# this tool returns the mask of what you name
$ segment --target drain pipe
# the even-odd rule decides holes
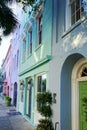
[[[55,122],[55,130],[59,130],[59,122]]]

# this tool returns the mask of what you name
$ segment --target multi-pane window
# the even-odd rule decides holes
[[[37,93],[46,92],[46,82],[47,78],[46,74],[44,74],[37,77]],[[41,104],[42,103],[37,103],[37,108],[39,108]]]
[[[41,44],[42,42],[42,15],[41,15],[38,20],[38,43]]]
[[[30,36],[30,55],[32,52],[32,30],[29,32]]]
[[[71,10],[71,25],[75,24],[81,17],[83,13],[83,9],[81,0],[70,0]]]
[[[32,31],[31,29],[28,33],[28,49],[27,47],[28,51],[27,49],[28,53],[28,57],[31,53],[32,55]]]
[[[23,43],[23,50],[22,57],[23,61],[25,61],[26,55],[26,40],[24,38]]]
[[[45,92],[46,90],[46,74],[44,74],[37,77],[37,92]]]

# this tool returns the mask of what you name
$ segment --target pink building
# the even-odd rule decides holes
[[[11,104],[15,106],[17,106],[17,97],[18,81],[18,74],[19,58],[19,51],[20,35],[20,25],[19,23],[14,33],[13,34],[11,41],[10,39],[10,43],[11,43],[9,47],[3,63],[2,66],[3,77],[4,79],[3,91],[6,95],[11,97],[12,99],[12,100]]]
[[[7,96],[10,96],[10,89],[11,91],[10,85],[11,87],[10,82],[11,84],[10,77],[10,73],[11,75],[10,68],[12,59],[11,56],[11,52],[12,46],[11,43],[9,47],[6,55],[2,66],[4,70],[4,79],[3,92],[6,93]]]

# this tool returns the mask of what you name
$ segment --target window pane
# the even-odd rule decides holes
[[[42,92],[46,91],[46,74],[45,74],[41,76],[38,76],[38,78],[37,83],[38,81],[37,86],[37,92]]]
[[[80,9],[80,0],[76,0],[76,10]]]
[[[77,22],[80,18],[80,11],[79,9],[76,13],[76,20]]]
[[[41,44],[42,40],[42,14],[39,19],[39,34],[38,32],[39,38],[39,44]]]
[[[38,93],[42,92],[46,92],[46,81],[47,77],[46,74],[44,74],[42,75],[37,77],[37,92],[40,92]],[[41,103],[37,103],[37,110],[41,105]]]
[[[22,55],[23,61],[25,61],[26,55],[26,40],[24,38],[23,45],[23,51]]]
[[[75,13],[71,18],[71,24],[73,25],[75,22]]]
[[[46,74],[42,76],[42,85],[41,88],[42,86],[42,91],[46,91]]]
[[[32,30],[30,33],[30,55],[32,52]]]
[[[42,77],[40,75],[38,78],[38,85],[37,89],[39,90],[36,91],[41,92],[41,83]]]
[[[75,24],[75,22],[76,22],[81,18],[80,14],[81,16],[81,11],[80,2],[82,1],[78,0],[71,0],[71,25]]]
[[[71,14],[72,16],[75,12],[75,3],[74,1],[71,5]]]

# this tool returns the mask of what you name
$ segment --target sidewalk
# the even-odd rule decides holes
[[[35,130],[25,119],[24,117],[23,119],[23,117],[20,113],[16,111],[14,106],[7,107],[2,99],[0,97],[0,130]]]

